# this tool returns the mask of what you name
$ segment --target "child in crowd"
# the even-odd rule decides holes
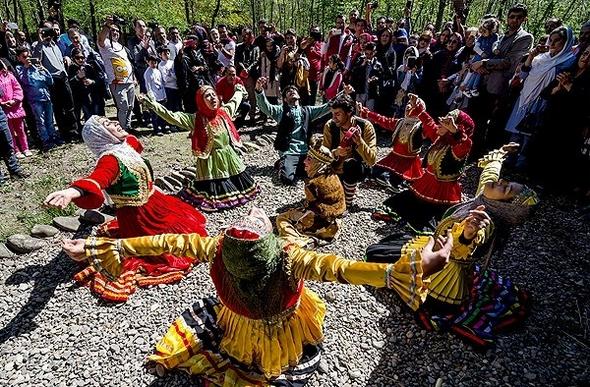
[[[13,74],[9,69],[9,65],[2,59],[0,62],[0,104],[8,120],[8,124],[13,140],[13,149],[17,158],[21,159],[27,156],[33,156],[29,148],[24,123],[24,118],[26,114],[23,108],[22,103],[24,96],[23,91],[21,87]]]
[[[42,151],[47,151],[59,145],[63,145],[63,141],[55,129],[53,122],[53,106],[50,97],[50,88],[53,84],[53,80],[51,74],[42,66],[38,62],[33,64],[29,49],[21,47],[16,50],[17,55],[17,59],[20,64],[16,69],[18,79],[23,88],[26,99],[34,114],[38,133],[42,144]]]
[[[12,137],[8,125],[8,120],[3,110],[0,108],[0,159],[3,159],[9,173],[12,178],[25,178],[29,176],[29,174],[23,171],[13,151]],[[9,179],[0,171],[0,187]]]
[[[337,54],[333,54],[328,60],[328,64],[324,70],[320,82],[320,93],[323,97],[323,101],[324,103],[334,98],[338,93],[340,91],[343,79],[343,73],[345,65]]]
[[[150,54],[147,58],[148,67],[144,73],[144,77],[147,93],[154,96],[155,101],[163,105],[166,105],[166,93],[164,80],[162,74],[158,68],[159,59]],[[150,113],[153,127],[153,135],[162,136],[165,125],[163,120],[158,115],[153,112]]]
[[[158,69],[162,75],[166,97],[165,107],[172,111],[178,111],[182,110],[180,95],[178,88],[176,75],[174,67],[174,62],[171,58],[170,44],[168,47],[163,46],[157,47],[157,52],[161,61],[158,65]],[[176,131],[176,127],[172,127],[170,131]]]
[[[499,21],[494,16],[483,20],[479,28],[479,35],[476,40],[474,48],[475,54],[470,62],[472,63],[490,58],[498,41],[498,33]],[[461,89],[466,97],[477,97],[479,94],[478,89],[481,78],[480,74],[473,71],[470,71],[466,76],[461,85]]]

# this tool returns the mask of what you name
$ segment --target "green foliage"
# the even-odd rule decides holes
[[[91,23],[90,3],[94,2],[96,13],[96,24],[100,24],[105,16],[114,14],[124,18],[130,22],[137,17],[150,21],[157,21],[166,26],[175,25],[185,29],[195,21],[209,27],[215,15],[215,24],[223,23],[233,26],[253,26],[258,19],[263,18],[274,24],[282,31],[291,27],[305,34],[310,25],[319,25],[324,32],[331,28],[336,15],[341,14],[347,15],[353,9],[357,9],[363,13],[368,0],[247,0],[211,0],[207,1],[189,0],[144,0],[131,2],[116,0],[63,0],[63,12],[66,19],[73,18],[79,20],[87,32],[92,32]],[[577,32],[583,22],[590,19],[590,1],[568,0],[519,0],[529,6],[529,20],[527,29],[537,35],[542,35],[544,20],[551,16],[560,17]],[[436,20],[440,2],[444,4],[443,20],[451,20],[453,11],[451,0],[414,0],[412,22],[415,31],[420,31],[425,24]],[[480,17],[487,13],[495,13],[505,19],[508,8],[516,1],[510,0],[466,0],[470,9],[467,24],[471,26],[477,26]],[[39,4],[46,6],[46,2],[40,0],[7,0],[1,13],[6,17],[7,11],[9,19],[14,20],[13,9],[14,1],[20,3],[26,17],[29,30],[34,31],[34,26],[39,22]],[[374,18],[384,14],[400,20],[407,0],[379,0],[379,7],[374,13]],[[18,22],[22,25],[20,13]],[[44,16],[48,16],[45,9]]]

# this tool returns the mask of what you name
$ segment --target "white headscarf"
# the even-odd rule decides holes
[[[147,169],[147,166],[137,151],[125,142],[115,137],[99,120],[104,117],[93,115],[85,123],[82,130],[82,138],[87,146],[97,159],[106,154],[111,154],[115,156],[127,165],[136,164],[140,164]]]
[[[561,51],[556,55],[551,57],[549,51],[541,54],[534,58],[531,64],[531,69],[528,76],[525,80],[520,96],[519,108],[528,105],[538,98],[543,90],[556,77],[556,67],[566,62],[575,60],[575,56],[571,49],[574,42],[573,31],[568,26],[567,31],[566,41]]]

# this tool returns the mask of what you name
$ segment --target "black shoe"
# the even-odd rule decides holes
[[[154,136],[162,137],[164,134],[160,131],[156,131],[158,132],[154,132]]]
[[[0,175],[0,186],[4,185],[9,179],[5,176],[4,175]]]

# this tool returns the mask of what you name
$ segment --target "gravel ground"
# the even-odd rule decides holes
[[[311,381],[310,386],[485,386],[588,385],[590,296],[588,286],[590,227],[579,219],[572,203],[561,197],[546,197],[531,220],[517,230],[501,256],[495,257],[492,266],[532,292],[533,310],[523,327],[499,339],[496,348],[480,353],[450,334],[427,333],[416,325],[410,312],[391,291],[358,286],[308,283],[326,301],[328,308],[325,326],[325,352],[319,371]],[[61,253],[57,242],[72,234],[60,233],[48,242],[47,247],[34,253],[0,261],[0,386],[181,386],[198,383],[179,373],[159,379],[145,372],[142,362],[174,319],[196,299],[215,292],[204,266],[198,267],[178,284],[138,290],[125,305],[111,305],[101,302],[86,289],[76,287],[71,278],[79,268]],[[370,212],[388,196],[384,191],[361,186],[357,201],[359,208],[345,219],[341,238],[327,249],[352,259],[361,259],[367,246],[394,231],[396,226],[371,221]],[[275,185],[271,169],[276,156],[269,146],[244,157],[250,172],[260,184],[263,192],[255,202],[271,215],[303,198],[303,185],[284,187]],[[141,137],[157,176],[163,176],[172,168],[190,165],[186,134],[175,134],[161,138]],[[67,160],[83,160],[86,152],[80,144],[49,154],[43,168],[61,172],[68,179],[90,170],[92,161],[68,165]],[[246,212],[246,207],[209,215],[208,231],[212,234]],[[474,192],[475,168],[470,168],[464,181],[467,194]],[[386,153],[387,136],[382,135],[380,153]],[[37,165],[33,160],[28,167],[34,172]]]

